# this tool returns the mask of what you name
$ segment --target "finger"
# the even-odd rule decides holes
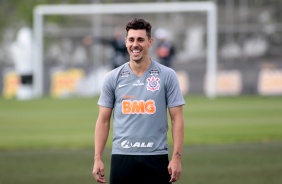
[[[100,172],[97,172],[93,173],[93,175],[96,181],[100,183],[105,183],[106,181],[104,176],[102,176]]]
[[[106,180],[104,176],[99,175],[98,181],[96,182],[105,183],[106,183]]]
[[[99,176],[99,172],[92,172],[92,174],[96,181],[98,180]]]
[[[178,179],[176,179],[176,174],[174,173],[170,175],[172,176],[171,177],[170,182],[174,182]]]
[[[179,173],[177,177],[179,179],[181,177],[181,173]]]
[[[172,183],[178,181],[174,178],[171,178],[169,182]]]
[[[181,174],[175,174],[174,180],[177,181],[180,179]]]
[[[101,178],[104,178],[105,173],[104,175],[104,169],[102,169],[99,174]]]
[[[98,181],[99,177],[100,179],[100,174],[99,173],[101,172],[97,171],[93,171],[92,174],[96,181]]]
[[[171,176],[172,172],[171,167],[168,167],[168,172]]]

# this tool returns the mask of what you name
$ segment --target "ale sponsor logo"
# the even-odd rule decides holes
[[[155,149],[156,147],[156,143],[154,139],[155,138],[132,138],[128,137],[121,140],[120,145],[120,149],[121,149],[125,152],[141,152],[139,151],[145,152],[149,152]]]
[[[133,141],[125,140],[121,142],[121,147],[125,149],[136,148],[152,148],[154,146],[154,142],[144,141]]]

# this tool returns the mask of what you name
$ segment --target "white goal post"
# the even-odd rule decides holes
[[[34,44],[33,55],[34,71],[33,75],[34,79],[34,95],[40,98],[43,94],[43,41],[44,43],[43,34],[43,30],[44,16],[49,15],[84,15],[88,14],[92,15],[97,14],[103,15],[104,14],[117,14],[146,13],[163,13],[186,12],[206,12],[207,14],[207,87],[207,96],[213,99],[216,95],[216,82],[217,60],[217,8],[215,2],[168,2],[166,3],[130,3],[108,4],[89,4],[55,5],[40,5],[35,7],[33,15],[34,17],[33,29],[34,37]]]

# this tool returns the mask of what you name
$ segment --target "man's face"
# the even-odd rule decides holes
[[[146,34],[146,30],[138,30],[130,29],[127,34],[127,36],[125,42],[131,60],[137,62],[141,62],[143,58],[144,59],[149,58],[149,48],[152,46],[153,40],[148,38]]]

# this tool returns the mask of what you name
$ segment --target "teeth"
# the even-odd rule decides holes
[[[131,52],[135,53],[139,53],[141,51],[139,50],[134,50]]]

